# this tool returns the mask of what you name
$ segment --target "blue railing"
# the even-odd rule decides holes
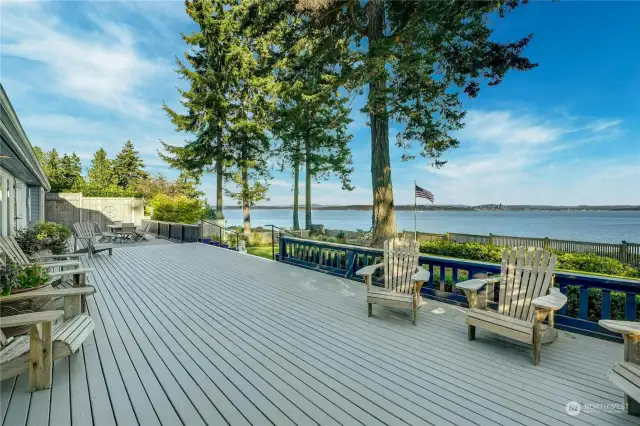
[[[616,309],[618,319],[637,320],[636,297],[640,292],[640,280],[617,278],[560,271],[554,273],[554,284],[564,294],[569,296],[569,303],[555,315],[555,326],[560,329],[620,342],[622,337],[598,326],[597,319],[612,319],[612,299],[625,306]],[[279,242],[279,261],[358,281],[362,281],[355,273],[358,269],[381,261],[383,254],[382,250],[372,248],[300,239],[281,235]],[[476,274],[500,274],[500,264],[449,258],[422,254],[418,263],[430,271],[430,280],[422,289],[422,293],[426,298],[467,306],[467,300],[462,291],[456,288],[456,283],[463,281]],[[489,303],[490,307],[497,308],[497,297],[499,293],[499,283],[495,287],[494,297]],[[374,277],[374,282],[382,284],[382,276]],[[597,310],[601,310],[598,318],[592,318]],[[622,308],[624,312],[624,318],[620,318]]]

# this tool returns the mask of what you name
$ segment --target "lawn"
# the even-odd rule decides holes
[[[259,246],[247,247],[247,253],[252,255],[261,257],[266,258],[271,260],[272,258],[272,248],[269,244],[268,246]],[[278,253],[278,247],[275,247],[275,253]]]

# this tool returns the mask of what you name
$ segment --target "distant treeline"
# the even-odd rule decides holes
[[[640,206],[623,205],[619,206],[570,206],[524,205],[491,205],[468,206],[460,205],[418,205],[416,210],[423,211],[640,211]],[[329,206],[315,205],[311,208],[315,210],[370,210],[373,208],[369,205],[343,205]],[[272,210],[287,209],[291,209],[293,206],[254,206],[255,209]],[[399,205],[394,208],[401,211],[413,211],[414,205]],[[229,206],[228,209],[233,209],[238,207]],[[302,205],[300,209],[305,208]]]

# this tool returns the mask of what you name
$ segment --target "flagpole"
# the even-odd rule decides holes
[[[417,202],[416,189],[417,183],[415,179],[414,181],[414,241],[418,242],[417,241],[417,215],[416,210]]]

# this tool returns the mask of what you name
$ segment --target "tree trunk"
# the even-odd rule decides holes
[[[369,86],[369,106],[371,134],[371,164],[373,199],[373,237],[372,246],[381,247],[386,239],[396,237],[396,223],[393,194],[389,148],[389,119],[387,111],[386,86],[385,68],[383,63],[373,74]],[[367,31],[370,52],[375,49],[375,43],[383,37],[384,23],[384,0],[371,0],[368,4],[369,23]]]
[[[293,230],[300,230],[298,211],[299,207],[299,185],[300,163],[299,158],[294,158],[294,184],[293,191],[294,195],[293,202]]]
[[[305,181],[305,229],[310,230],[312,225],[311,208],[311,177],[312,179],[310,168],[311,170],[310,157],[310,145],[308,137],[305,140]]]
[[[242,203],[243,215],[244,229],[244,233],[247,234],[251,233],[250,213],[249,200],[247,199],[247,195],[249,190],[248,185],[248,173],[247,166],[243,165],[241,168],[242,192]]]
[[[216,211],[218,219],[221,219],[223,216],[223,165],[221,160],[222,144],[222,137],[218,135],[217,146],[219,157],[216,161]]]

